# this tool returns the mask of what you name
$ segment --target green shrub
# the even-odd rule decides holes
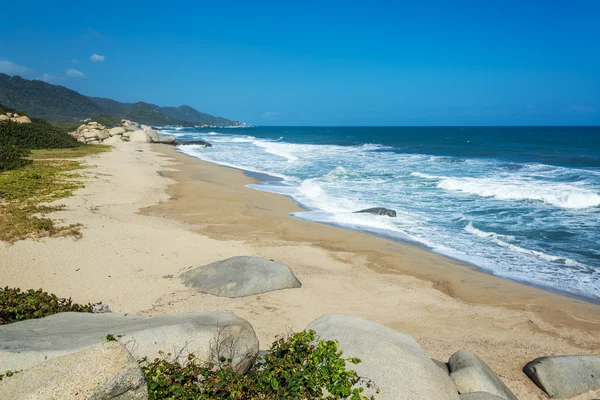
[[[25,320],[45,317],[54,314],[62,312],[92,312],[94,304],[89,303],[84,305],[73,303],[71,299],[59,298],[53,294],[49,294],[41,289],[35,290],[31,289],[25,292],[18,288],[11,288],[5,287],[4,289],[0,288],[0,325]]]
[[[336,341],[315,340],[315,331],[295,333],[287,338],[280,338],[273,343],[271,348],[264,356],[253,359],[249,370],[244,374],[237,373],[224,359],[218,360],[218,364],[225,363],[221,369],[214,364],[204,364],[191,355],[184,365],[163,359],[156,359],[149,364],[145,359],[141,361],[148,385],[149,399],[229,399],[282,399],[293,400],[316,399],[367,399],[361,395],[363,388],[352,386],[361,382],[374,386],[370,380],[357,376],[356,371],[346,370],[346,362],[357,364],[360,360],[353,358],[344,359]]]
[[[19,123],[11,121],[6,121],[0,122],[0,146],[6,146],[11,145],[29,149],[60,148],[72,148],[82,145],[77,140],[60,127],[54,126],[42,120],[35,119],[30,123]]]
[[[0,145],[0,172],[5,171],[16,169],[27,165],[32,163],[32,161],[24,158],[30,154],[29,150],[20,148],[12,145]]]

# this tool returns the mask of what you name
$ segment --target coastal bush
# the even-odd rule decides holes
[[[156,358],[152,363],[145,359],[140,361],[147,381],[150,400],[167,399],[218,399],[222,400],[247,399],[286,399],[291,400],[314,399],[344,399],[349,398],[355,400],[368,399],[361,394],[364,389],[353,385],[364,382],[369,386],[373,385],[371,381],[358,376],[355,371],[346,369],[346,362],[357,364],[361,361],[355,358],[343,358],[337,342],[318,340],[314,331],[305,331],[278,338],[264,356],[254,358],[248,371],[244,374],[236,372],[229,364],[230,360],[221,359],[211,364],[206,364],[197,360],[193,354],[189,355],[186,364]]]
[[[4,289],[0,288],[0,325],[25,320],[45,317],[54,314],[62,312],[92,312],[94,305],[90,303],[82,305],[75,303],[69,298],[60,298],[53,294],[49,294],[41,289],[23,291],[19,288],[13,288],[5,287]]]
[[[0,145],[0,172],[5,171],[12,170],[23,167],[27,165],[33,162],[23,157],[29,156],[30,150],[20,148],[12,145]]]
[[[11,121],[6,121],[0,122],[0,146],[17,146],[21,148],[33,149],[56,148],[70,148],[77,147],[82,144],[64,130],[59,127],[50,124],[43,120],[33,119],[31,123],[19,123]]]

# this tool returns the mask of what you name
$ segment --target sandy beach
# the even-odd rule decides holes
[[[151,315],[200,311],[231,311],[254,325],[262,349],[266,349],[277,334],[304,329],[309,322],[326,313],[350,313],[372,320],[415,337],[431,357],[445,361],[458,349],[469,349],[486,361],[520,399],[543,399],[547,398],[520,370],[527,362],[544,355],[577,354],[600,355],[600,306],[505,280],[483,273],[474,268],[419,248],[362,233],[292,218],[288,214],[301,208],[284,196],[249,189],[244,186],[256,181],[241,171],[212,164],[178,153],[175,148],[162,145],[128,143],[100,155],[87,158],[86,186],[71,197],[57,202],[68,209],[52,216],[66,223],[83,223],[82,238],[54,238],[0,245],[0,286],[39,288],[82,302],[105,302],[113,311]],[[190,268],[237,255],[259,256],[283,262],[290,266],[303,285],[301,289],[292,289],[239,299],[228,299],[202,294],[183,285],[177,276]]]

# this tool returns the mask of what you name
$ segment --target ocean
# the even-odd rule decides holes
[[[179,145],[181,152],[204,160],[261,174],[261,181],[250,188],[288,195],[306,210],[292,215],[297,218],[331,224],[374,234],[413,244],[473,265],[490,274],[595,302],[600,303],[600,127],[267,127],[203,129],[196,128],[164,127],[161,132],[177,136],[181,142],[200,139],[213,143],[211,149],[193,145]],[[368,207],[384,207],[396,210],[397,218],[353,213]]]

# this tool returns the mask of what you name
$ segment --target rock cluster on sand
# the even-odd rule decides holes
[[[300,288],[301,284],[289,267],[282,263],[256,257],[239,256],[215,262],[189,270],[181,275],[184,284],[197,289],[204,293],[225,297],[234,298],[260,294],[272,291],[290,288]]]
[[[35,399],[134,400],[148,398],[143,375],[137,361],[146,357],[149,361],[159,356],[159,350],[175,355],[170,358],[184,363],[186,355],[193,352],[201,361],[210,362],[221,358],[230,359],[237,371],[244,373],[258,353],[259,343],[253,328],[248,322],[230,313],[211,313],[207,312],[150,317],[122,314],[63,313],[36,320],[31,320],[0,326],[0,370],[24,370],[0,382],[0,399]],[[356,385],[364,389],[363,395],[372,396],[379,400],[515,400],[515,396],[486,363],[469,351],[461,350],[453,354],[447,364],[430,359],[414,338],[361,317],[343,314],[327,314],[311,322],[306,329],[315,331],[320,340],[336,340],[345,358],[360,358],[359,364],[347,363],[347,368],[355,370],[359,378]],[[598,399],[593,391],[599,388],[600,358],[589,356],[560,356],[535,359],[524,368],[527,375],[553,398]],[[104,343],[107,334],[113,335],[119,342]]]
[[[136,123],[128,120],[121,120],[122,127],[108,128],[94,121],[87,122],[79,127],[71,134],[81,142],[89,144],[100,144],[117,145],[124,142],[156,143],[175,144],[175,138],[168,136],[163,137],[149,126],[145,125],[140,126]]]
[[[11,113],[9,112],[5,114],[0,114],[0,121],[8,120],[19,123],[31,123],[31,120],[26,116],[22,116],[16,113]]]
[[[137,361],[122,344],[115,342],[108,342],[74,353],[59,357],[43,362],[16,374],[11,378],[0,381],[0,398],[4,400],[41,399],[101,399],[140,400],[149,398],[144,375]]]

